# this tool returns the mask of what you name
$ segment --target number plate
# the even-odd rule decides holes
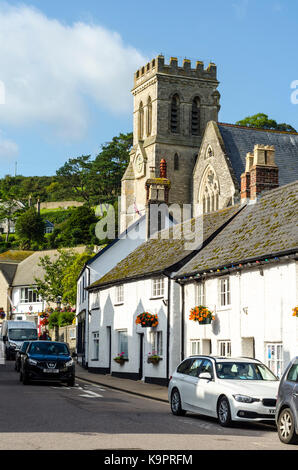
[[[59,373],[59,369],[43,369],[43,372],[46,373]]]
[[[276,413],[276,409],[270,409],[269,412],[269,414],[275,414]]]

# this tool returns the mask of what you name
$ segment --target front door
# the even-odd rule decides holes
[[[139,370],[138,377],[140,381],[143,377],[143,367],[144,355],[143,351],[144,345],[144,333],[140,333],[142,334],[139,334]]]

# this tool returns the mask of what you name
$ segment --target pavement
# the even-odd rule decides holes
[[[152,399],[163,402],[168,402],[168,391],[167,387],[154,384],[148,384],[141,380],[138,381],[134,380],[115,377],[109,374],[102,374],[90,372],[82,367],[78,364],[76,364],[76,378],[81,379],[87,382],[95,384],[104,386],[112,389],[117,390],[123,391],[131,394]]]

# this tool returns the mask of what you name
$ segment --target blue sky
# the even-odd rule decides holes
[[[298,78],[297,62],[298,48],[298,3],[291,0],[214,0],[210,3],[203,0],[150,0],[150,10],[146,8],[147,3],[133,0],[121,1],[83,0],[36,0],[20,2],[11,0],[7,3],[0,0],[0,79],[5,87],[5,103],[0,105],[0,177],[8,173],[14,174],[16,160],[19,175],[53,175],[68,158],[86,154],[96,155],[102,143],[109,141],[115,135],[132,130],[132,97],[130,93],[134,71],[148,60],[162,52],[167,60],[174,55],[181,62],[185,57],[194,61],[203,60],[206,66],[211,60],[217,64],[221,102],[220,121],[232,123],[248,115],[263,112],[280,122],[287,122],[298,130],[298,106],[291,102],[291,83]]]

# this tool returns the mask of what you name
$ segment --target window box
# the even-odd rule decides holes
[[[162,360],[162,357],[161,357],[157,355],[151,355],[147,357],[147,363],[155,365],[158,365],[160,360]]]

